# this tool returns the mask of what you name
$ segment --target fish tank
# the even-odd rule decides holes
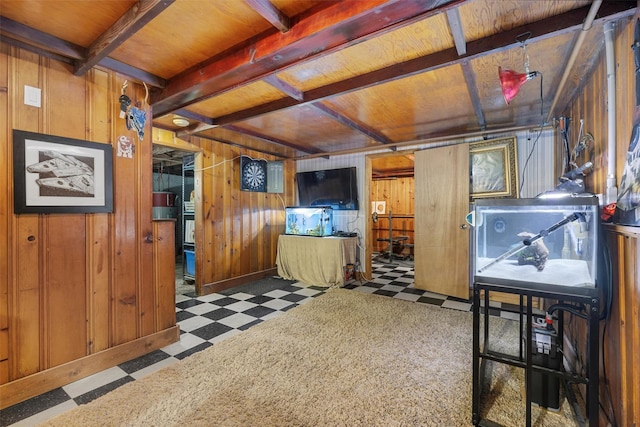
[[[580,295],[591,295],[596,287],[598,240],[600,222],[598,198],[592,195],[578,195],[555,199],[534,198],[530,199],[479,199],[475,201],[474,214],[474,252],[472,269],[475,282],[501,285]]]
[[[285,210],[286,219],[285,234],[296,235],[316,236],[318,237],[331,236],[333,233],[333,209],[330,207],[287,207]]]

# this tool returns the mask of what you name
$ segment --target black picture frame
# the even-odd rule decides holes
[[[13,129],[13,140],[14,214],[34,213],[113,213],[113,152],[112,145]]]

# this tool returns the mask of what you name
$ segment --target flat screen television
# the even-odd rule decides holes
[[[300,206],[328,206],[335,210],[358,210],[358,196],[356,174],[356,167],[312,171],[300,172],[296,174]]]

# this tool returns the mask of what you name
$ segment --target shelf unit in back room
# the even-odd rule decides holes
[[[183,279],[190,282],[195,281],[195,202],[191,196],[194,189],[194,155],[188,155],[183,158],[182,175],[182,246],[183,268]]]

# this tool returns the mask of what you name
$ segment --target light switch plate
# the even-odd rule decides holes
[[[24,101],[25,105],[33,106],[39,108],[41,107],[41,89],[39,88],[29,86],[25,84],[24,89]]]

